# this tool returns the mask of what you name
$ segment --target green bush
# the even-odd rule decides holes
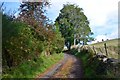
[[[10,67],[19,65],[19,64],[25,60],[33,59],[39,55],[43,50],[44,46],[43,48],[43,42],[39,40],[37,40],[34,36],[36,35],[33,35],[34,31],[29,27],[27,27],[29,26],[25,24],[17,21],[10,21],[10,18],[7,16],[3,15],[3,25],[2,29],[3,33],[2,38],[3,36],[3,43],[2,41],[3,47],[2,46],[3,53],[2,51],[3,57],[3,66],[8,66]]]

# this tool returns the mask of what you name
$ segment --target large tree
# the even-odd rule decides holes
[[[77,6],[73,4],[68,4],[64,5],[64,7],[60,10],[60,14],[59,15],[56,19],[55,24],[57,27],[58,25],[60,30],[62,34],[62,35],[65,39],[65,45],[70,49],[71,44],[73,44],[73,40],[75,45],[77,39],[77,41],[83,41],[84,45],[87,41],[89,41],[93,39],[89,36],[93,34],[91,31],[90,27],[89,26],[89,22],[87,18],[84,13],[82,8],[80,8]]]

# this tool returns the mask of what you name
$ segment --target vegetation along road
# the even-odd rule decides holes
[[[69,51],[70,52],[67,51],[64,55],[64,59],[60,62],[56,64],[56,65],[51,68],[53,69],[48,70],[45,74],[41,76],[41,75],[37,77],[40,78],[82,78],[83,76],[83,71],[80,59],[79,59],[73,55],[69,54],[71,52]]]
[[[115,77],[115,78],[120,76],[120,61],[118,61],[119,54],[119,50],[120,46],[118,44],[118,39],[104,41],[101,37],[101,40],[104,42],[100,42],[93,44],[88,45],[88,42],[95,41],[94,36],[93,38],[94,33],[92,32],[93,30],[91,29],[90,22],[84,12],[83,8],[80,8],[78,5],[69,3],[64,4],[62,8],[60,9],[59,14],[59,15],[55,17],[54,21],[51,20],[47,15],[47,10],[51,4],[51,1],[47,0],[44,0],[37,3],[38,2],[21,2],[18,7],[17,14],[11,11],[9,15],[8,11],[7,6],[5,6],[3,1],[0,5],[0,12],[2,19],[2,29],[1,27],[2,33],[2,46],[0,50],[2,53],[2,60],[0,63],[2,63],[2,75],[0,75],[0,77],[5,78],[26,78],[30,79],[30,78],[34,79],[45,78],[83,78],[81,77],[88,78],[103,78]],[[67,51],[64,51],[66,46]],[[49,14],[49,15],[54,16],[54,15]]]

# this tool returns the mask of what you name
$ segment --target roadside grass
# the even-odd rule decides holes
[[[62,53],[57,54],[55,53],[49,56],[46,56],[42,53],[39,58],[38,58],[36,62],[34,61],[33,60],[24,62],[17,67],[14,68],[8,71],[7,74],[3,74],[2,77],[3,78],[36,78],[37,75],[43,73],[45,71],[47,71],[45,70],[51,66],[56,63],[63,58],[64,54]]]
[[[84,65],[82,65],[84,72],[84,77],[87,78],[115,78],[116,76],[117,75],[119,76],[119,71],[118,74],[116,74],[115,74],[114,70],[110,69],[109,68],[109,67],[100,60],[96,58],[94,58],[94,53],[95,55],[93,48],[92,50],[93,46],[95,47],[95,51],[100,52],[106,53],[105,52],[104,43],[108,44],[107,45],[108,57],[114,58],[118,59],[120,57],[119,52],[120,44],[119,46],[120,37],[119,39],[115,39],[106,41],[93,44],[89,45],[85,45],[91,48],[88,48],[88,51],[87,51],[83,49],[79,50],[81,51],[79,53],[78,50],[75,48],[74,47],[71,51],[71,53],[77,57],[78,57],[82,60],[82,64]]]
[[[103,62],[103,61],[96,57],[94,57],[93,52],[90,48],[90,50],[81,49],[81,50],[79,53],[77,49],[73,49],[72,48],[71,53],[82,60],[82,64],[84,65],[82,65],[84,73],[84,78],[115,78],[120,76],[119,72],[120,70],[119,65],[120,67],[120,65],[119,63],[116,69],[118,71],[115,71],[115,67],[111,65],[111,66]]]
[[[83,66],[82,64],[84,75],[83,73],[85,79],[86,78],[103,78],[104,77],[105,78],[103,73],[99,73],[99,71],[97,71],[98,65],[99,67],[100,60],[96,59],[93,58],[93,54],[92,51],[86,52],[87,51],[83,49],[83,50],[80,51],[82,52],[78,52],[77,49],[72,49],[71,51],[73,55],[74,55],[82,60],[82,62]],[[102,72],[102,71],[101,70],[101,72]],[[99,75],[98,76],[98,74],[99,74]]]
[[[84,77],[87,78],[95,76],[93,75],[95,74],[93,69],[91,69],[90,64],[88,68],[88,64],[90,63],[88,63],[90,55],[85,53],[84,51],[80,52],[76,51],[78,50],[74,48],[71,50],[71,53],[82,60],[82,64],[84,65],[82,65],[84,72]]]

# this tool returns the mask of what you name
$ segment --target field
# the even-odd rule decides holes
[[[120,46],[119,44],[120,38],[118,39],[114,39],[101,42],[96,43],[89,45],[90,47],[96,51],[96,53],[101,53],[108,56],[108,57],[112,58],[116,58],[116,60],[119,56],[120,57],[118,54],[119,54],[119,50]],[[105,47],[104,43],[105,44],[106,42],[106,49]]]
[[[107,45],[108,46],[116,46],[116,47],[120,46],[118,43],[120,41],[120,37],[119,39],[114,39],[105,41],[92,44],[90,45],[94,46],[93,45],[97,47],[102,47],[104,44],[105,42]]]

